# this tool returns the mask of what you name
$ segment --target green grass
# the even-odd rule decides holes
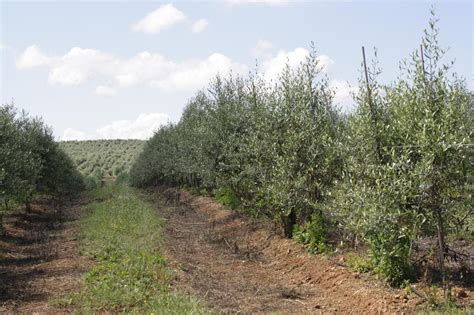
[[[171,273],[167,267],[165,258],[160,254],[158,249],[162,236],[162,222],[153,206],[143,201],[132,188],[117,185],[102,188],[91,193],[96,201],[91,206],[91,214],[83,223],[81,239],[81,252],[85,255],[96,260],[95,266],[85,274],[84,289],[75,295],[55,301],[57,305],[74,305],[80,313],[89,313],[105,311],[132,314],[203,314],[207,313],[203,306],[190,298],[172,292],[170,287]]]

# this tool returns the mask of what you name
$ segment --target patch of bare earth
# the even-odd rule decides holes
[[[3,232],[0,238],[0,313],[43,314],[59,313],[68,312],[63,309],[56,309],[49,301],[53,299],[75,291],[80,287],[82,274],[90,267],[91,263],[78,255],[77,242],[78,220],[84,212],[84,206],[87,200],[83,198],[70,203],[59,205],[53,205],[50,201],[44,200],[34,203],[30,211],[19,210],[4,217]]]
[[[415,313],[417,305],[424,301],[414,294],[409,294],[404,291],[392,289],[368,276],[362,276],[354,273],[327,258],[311,255],[291,240],[282,239],[269,222],[253,220],[226,209],[209,198],[169,189],[155,194],[155,201],[168,205],[168,210],[163,214],[167,221],[165,235],[164,252],[176,274],[174,285],[176,290],[193,295],[205,301],[211,309],[224,313],[240,313],[244,314],[267,313],[296,314],[341,313],[346,314]]]

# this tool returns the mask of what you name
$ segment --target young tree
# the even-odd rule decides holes
[[[369,244],[376,270],[392,284],[399,284],[411,274],[410,258],[412,246],[418,235],[436,235],[439,244],[440,268],[444,275],[445,235],[453,216],[468,203],[469,195],[466,191],[466,177],[465,166],[468,162],[470,143],[472,143],[472,125],[469,121],[471,106],[469,93],[461,79],[449,76],[449,65],[439,65],[444,51],[438,46],[436,22],[433,16],[422,40],[423,56],[416,52],[412,55],[412,61],[402,64],[405,72],[400,79],[391,86],[381,87],[372,74],[380,71],[369,70],[368,81],[364,80],[358,97],[359,105],[358,112],[350,121],[350,133],[348,137],[348,145],[352,152],[346,161],[347,167],[346,179],[339,187],[334,208],[342,225],[360,237]]]

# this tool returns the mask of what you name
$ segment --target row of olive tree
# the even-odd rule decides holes
[[[54,140],[51,130],[45,125],[41,119],[29,117],[25,112],[19,113],[12,104],[0,105],[0,199],[2,208],[9,208],[10,203],[29,205],[35,195],[42,194],[57,197],[69,197],[76,193],[84,188],[83,180],[70,158],[62,151]]]
[[[445,236],[449,229],[460,227],[460,218],[470,217],[472,187],[469,183],[472,173],[469,163],[472,156],[473,130],[472,98],[462,79],[450,75],[449,67],[440,63],[443,53],[437,42],[438,31],[433,18],[422,40],[423,55],[414,52],[411,62],[403,63],[405,71],[392,85],[384,86],[377,81],[378,68],[376,62],[362,77],[359,92],[354,96],[359,108],[352,114],[341,114],[333,103],[334,92],[329,86],[314,52],[296,69],[286,68],[277,82],[268,83],[257,73],[245,78],[216,78],[205,92],[200,92],[189,102],[179,122],[160,129],[147,144],[130,172],[131,184],[140,187],[160,184],[187,185],[217,192],[252,214],[264,214],[280,220],[286,236],[291,237],[294,232],[314,251],[325,251],[327,229],[334,229],[353,240],[358,240],[369,246],[375,270],[393,284],[399,284],[413,272],[410,260],[413,242],[420,236],[436,236],[439,242],[441,269],[446,252]],[[294,230],[295,223],[305,226]]]
[[[338,112],[332,103],[334,92],[329,88],[327,78],[321,75],[321,68],[317,56],[313,52],[299,69],[294,71],[289,68],[285,70],[278,84],[269,85],[256,74],[247,79],[230,77],[226,79],[216,78],[210,85],[207,93],[201,92],[188,104],[179,123],[162,128],[147,144],[144,151],[130,172],[132,185],[141,186],[160,183],[183,184],[205,188],[209,191],[220,188],[234,195],[252,211],[267,214],[282,220],[286,235],[290,237],[295,223],[304,221],[317,210],[325,199],[325,195],[335,178],[341,175],[342,160],[336,149],[332,148],[342,137],[342,132],[338,132],[342,124]]]

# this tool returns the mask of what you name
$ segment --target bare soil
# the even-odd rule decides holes
[[[353,273],[332,258],[310,255],[294,241],[282,238],[277,228],[269,221],[253,220],[226,209],[208,197],[194,196],[189,193],[168,189],[154,194],[155,202],[168,204],[168,210],[162,215],[167,219],[164,246],[164,252],[176,274],[174,285],[177,291],[186,292],[204,301],[212,309],[219,313],[256,314],[278,313],[283,314],[373,314],[388,313],[407,314],[416,312],[417,306],[425,301],[412,292],[390,288],[371,276]],[[473,295],[469,292],[464,302],[473,305]]]
[[[415,312],[424,299],[409,291],[391,289],[371,276],[353,273],[341,265],[338,257],[323,257],[308,254],[303,248],[292,241],[281,237],[278,228],[269,221],[252,219],[229,210],[207,197],[194,196],[190,193],[170,189],[155,192],[153,201],[160,204],[159,208],[167,222],[162,250],[175,274],[173,284],[176,291],[197,297],[217,313],[248,314],[266,314],[270,313],[289,314],[375,314],[386,313],[409,314]],[[0,239],[0,314],[52,314],[73,312],[73,309],[55,308],[52,300],[80,290],[82,274],[92,267],[93,262],[79,255],[77,238],[80,218],[85,214],[86,197],[57,207],[45,199],[34,204],[31,211],[16,211],[4,217],[4,229]],[[474,305],[474,292],[469,288],[455,288],[454,292],[459,295],[459,303],[465,305]]]
[[[78,255],[77,241],[78,219],[82,216],[87,199],[82,198],[73,202],[55,206],[51,201],[43,200],[33,203],[31,211],[17,210],[4,217],[3,232],[0,238],[0,314],[47,314],[68,312],[63,309],[56,309],[50,301],[54,299],[78,290],[81,284],[81,275],[90,268],[91,263]]]

